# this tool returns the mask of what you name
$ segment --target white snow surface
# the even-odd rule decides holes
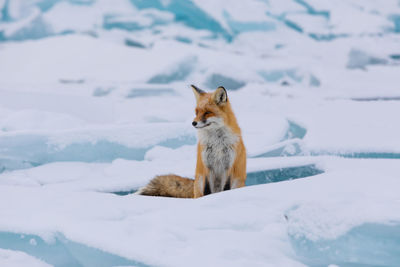
[[[128,195],[123,197],[107,193],[97,192],[102,183],[103,177],[111,174],[114,166],[106,167],[95,164],[56,164],[35,168],[16,175],[2,174],[1,197],[10,201],[1,201],[0,230],[39,235],[45,240],[52,240],[55,233],[62,233],[66,238],[134,260],[157,266],[186,266],[189,258],[194,266],[244,266],[303,266],[296,258],[289,244],[288,235],[303,235],[312,240],[337,238],[356,226],[365,223],[381,223],[400,220],[400,214],[392,211],[400,209],[398,194],[399,181],[395,175],[400,169],[399,160],[368,160],[322,157],[318,159],[301,157],[291,161],[293,165],[316,161],[327,173],[304,179],[264,185],[253,186],[212,195],[197,200],[189,200]],[[277,167],[275,160],[265,159],[250,165]],[[109,179],[108,186],[132,178],[113,175]],[[139,169],[136,162],[125,162],[125,173]],[[89,188],[86,183],[76,186],[79,180],[85,180],[98,187]],[[8,180],[20,181],[18,184],[4,184]],[[57,180],[52,179],[55,173],[60,173]],[[30,218],[27,225],[25,218]],[[154,161],[153,166],[159,165]]]
[[[40,1],[0,0],[0,266],[64,266],[47,255],[45,249],[81,245],[88,249],[63,255],[84,266],[105,266],[117,256],[131,261],[125,264],[120,260],[113,265],[122,266],[363,266],[400,266],[400,241],[398,233],[400,225],[400,123],[400,5],[397,0],[379,1],[274,0],[260,1],[193,0],[189,1],[90,0]],[[254,185],[207,196],[199,199],[177,199],[139,196],[132,193],[156,175],[171,173],[191,178],[195,175],[197,132],[191,125],[196,103],[189,84],[211,91],[221,85],[225,87],[241,129],[247,152],[247,172]],[[28,245],[12,238],[12,234],[36,236]],[[94,261],[80,261],[90,249]]]
[[[42,261],[30,256],[27,254],[23,252],[19,251],[14,251],[10,250],[0,249],[0,264],[1,266],[14,267],[20,267],[24,266],[35,267],[50,267],[53,265],[50,265]]]

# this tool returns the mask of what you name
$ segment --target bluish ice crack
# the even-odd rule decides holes
[[[289,28],[299,33],[303,33],[303,28],[299,25],[292,21],[286,18],[286,14],[285,13],[280,15],[275,15],[269,12],[266,12],[266,14],[267,16],[272,18],[278,21],[283,23]]]
[[[151,0],[130,0],[136,7],[140,9],[153,8],[158,9],[164,11],[168,11],[175,15],[175,21],[180,22],[192,28],[197,29],[203,29],[208,30],[217,34],[221,36],[228,41],[232,41],[232,37],[218,22],[197,6],[191,1],[187,1],[173,0],[169,1]]]
[[[274,22],[270,21],[255,22],[251,21],[245,22],[241,21],[237,21],[232,18],[228,12],[224,11],[223,15],[228,25],[231,30],[233,35],[235,36],[240,33],[244,32],[257,31],[272,31],[276,30],[276,25]]]
[[[301,139],[303,139],[307,132],[306,128],[303,127],[291,120],[288,120],[289,126],[288,130],[283,139],[284,140],[296,138]]]
[[[305,8],[306,8],[308,14],[317,16],[321,16],[329,20],[330,18],[330,12],[326,10],[317,10],[312,6],[310,4],[303,0],[294,0],[295,2],[299,4]]]
[[[350,36],[347,34],[342,33],[340,34],[328,33],[330,34],[313,33],[309,33],[308,36],[316,41],[331,41],[340,38],[345,38]]]
[[[400,96],[393,96],[391,97],[363,97],[351,98],[351,100],[356,101],[364,102],[377,101],[400,101]]]
[[[0,17],[3,22],[8,22],[12,21],[12,20],[11,16],[10,16],[8,11],[10,2],[10,0],[5,0],[5,2],[1,10],[0,9],[1,16],[2,17]]]
[[[242,81],[220,74],[215,73],[209,76],[206,81],[205,84],[206,87],[213,90],[219,86],[224,85],[225,88],[229,90],[237,90],[246,85],[246,83]]]
[[[43,261],[56,267],[96,267],[125,266],[131,266],[146,267],[146,264],[119,256],[66,239],[63,235],[57,234],[54,240],[47,242],[38,236],[13,233],[9,232],[0,232],[0,248],[5,249],[22,251]]]
[[[133,88],[127,95],[126,97],[129,98],[147,97],[164,96],[175,96],[176,94],[176,92],[171,88],[159,88],[161,89],[154,88],[156,89],[150,88],[152,89],[146,88]]]
[[[154,146],[154,145],[143,147],[129,147],[118,143],[105,140],[100,140],[94,143],[88,142],[84,142],[74,143],[61,148],[47,144],[47,140],[45,136],[23,135],[21,136],[4,137],[0,139],[0,172],[33,167],[42,165],[48,163],[60,161],[104,162],[110,162],[119,158],[131,160],[144,160],[145,153]],[[184,145],[192,145],[196,143],[195,136],[181,136],[176,138],[169,138],[156,144],[157,145],[173,148],[177,148]]]
[[[347,153],[337,152],[326,152],[320,151],[322,152],[311,152],[310,154],[313,156],[330,155],[334,156],[338,156],[346,158],[351,158],[370,159],[400,159],[400,153],[390,152],[351,152]]]
[[[145,49],[147,48],[147,46],[140,42],[139,41],[127,38],[126,40],[125,38],[125,42],[124,42],[126,46]]]
[[[292,167],[267,170],[260,171],[247,173],[246,186],[278,182],[291,180],[308,177],[317,175],[323,173],[324,171],[318,168],[313,164],[308,165]]]
[[[369,65],[384,65],[388,64],[388,60],[384,58],[380,58],[375,56],[370,55],[365,52],[358,49],[351,49],[348,56],[348,62],[346,67],[350,69],[365,69]]]
[[[389,19],[393,22],[393,32],[398,33],[400,33],[400,14],[394,14],[390,16],[389,15]]]
[[[152,77],[148,80],[148,83],[153,84],[168,84],[172,82],[179,81],[181,81],[187,78],[192,72],[194,70],[197,59],[196,57],[189,57],[175,66],[163,73],[158,74]]]
[[[303,155],[302,146],[302,140],[308,131],[303,127],[291,120],[288,120],[289,127],[287,131],[284,136],[279,143],[271,146],[264,151],[256,153],[249,155],[249,157],[272,157],[293,156]]]

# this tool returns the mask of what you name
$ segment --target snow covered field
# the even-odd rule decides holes
[[[400,1],[310,0],[228,1],[224,0],[0,0],[0,266],[303,266],[400,266]],[[190,83],[211,91],[221,84],[225,87],[242,130],[248,156],[248,187],[207,196],[200,199],[178,199],[138,196],[131,194],[156,175],[170,173],[194,177],[197,131],[191,126],[195,103]]]

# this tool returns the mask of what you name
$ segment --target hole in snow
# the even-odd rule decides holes
[[[247,174],[246,186],[262,184],[271,183],[290,180],[308,177],[320,174],[325,172],[318,168],[312,164],[310,165],[293,167],[276,169],[259,171],[257,172],[251,172]]]
[[[138,189],[133,189],[131,190],[121,191],[109,192],[116,195],[123,196],[135,193],[137,190]]]

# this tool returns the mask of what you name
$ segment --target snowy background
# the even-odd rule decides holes
[[[400,2],[396,0],[248,0],[63,0],[0,0],[0,266],[275,266],[400,266]],[[193,178],[195,168],[196,132],[191,125],[195,103],[190,83],[211,91],[221,84],[226,88],[243,133],[248,155],[248,187],[211,195],[197,200],[147,197],[130,194],[157,174],[173,173]]]

